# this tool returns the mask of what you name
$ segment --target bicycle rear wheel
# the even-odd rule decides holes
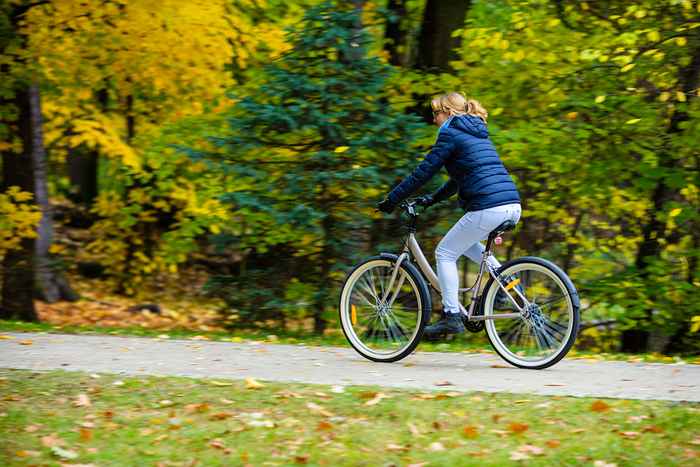
[[[401,359],[410,354],[420,341],[431,310],[431,301],[428,289],[424,279],[413,265],[407,259],[403,262],[394,282],[392,290],[388,290],[397,257],[390,255],[383,255],[370,258],[356,266],[349,274],[342,289],[339,307],[341,326],[346,337],[354,349],[364,357],[370,360],[380,362],[393,362]]]
[[[578,332],[580,318],[579,313],[580,304],[578,294],[573,284],[564,272],[554,264],[544,259],[535,257],[522,257],[506,263],[499,268],[498,275],[500,282],[508,289],[505,306],[499,306],[498,313],[494,312],[494,303],[499,292],[504,293],[492,277],[486,287],[483,306],[485,316],[504,313],[516,313],[522,308],[521,317],[493,319],[486,320],[485,325],[488,338],[495,351],[505,360],[511,364],[520,368],[541,369],[554,365],[566,355],[574,343]]]

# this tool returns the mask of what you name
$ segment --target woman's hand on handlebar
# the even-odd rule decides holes
[[[415,203],[422,206],[427,207],[429,207],[436,203],[435,202],[434,199],[432,195],[428,194],[429,195],[425,195],[415,198]]]

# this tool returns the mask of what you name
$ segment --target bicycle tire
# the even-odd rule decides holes
[[[528,369],[542,369],[547,368],[557,363],[564,358],[574,344],[579,331],[580,315],[580,303],[578,293],[574,285],[567,275],[555,264],[545,259],[532,256],[525,256],[504,263],[497,271],[498,277],[503,274],[508,275],[519,266],[530,264],[537,270],[543,268],[550,271],[559,281],[565,292],[563,298],[569,301],[571,320],[567,330],[567,335],[565,341],[555,353],[541,362],[526,362],[508,350],[502,342],[495,328],[494,320],[486,320],[486,333],[491,345],[498,355],[513,366]],[[486,315],[493,314],[493,299],[500,288],[495,282],[495,278],[491,277],[484,290],[484,311]]]
[[[399,256],[387,253],[365,259],[353,267],[346,277],[341,290],[338,310],[341,327],[346,338],[356,352],[371,361],[388,363],[400,360],[412,353],[421,340],[424,329],[430,318],[430,314],[432,309],[431,298],[427,283],[416,267],[407,259],[401,264],[401,268],[410,279],[409,283],[414,289],[419,300],[418,307],[418,323],[407,345],[396,351],[387,355],[381,355],[364,345],[352,326],[349,302],[353,284],[372,265],[387,267],[394,267]]]

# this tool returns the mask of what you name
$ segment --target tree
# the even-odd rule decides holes
[[[490,124],[494,138],[509,169],[514,174],[524,202],[524,218],[518,236],[519,250],[553,256],[565,264],[579,285],[589,317],[615,321],[623,350],[645,350],[651,333],[687,337],[691,318],[700,313],[696,292],[698,203],[697,140],[689,136],[697,127],[697,11],[691,2],[538,2],[505,2],[474,7],[463,35],[462,60],[453,76],[443,76],[444,87],[453,88],[469,82],[469,92],[484,102],[491,113]]]
[[[393,179],[397,169],[406,165],[412,139],[419,126],[415,118],[403,115],[385,103],[385,81],[391,70],[376,57],[367,56],[366,48],[369,38],[361,23],[361,1],[351,6],[338,2],[327,2],[308,10],[300,27],[290,32],[288,39],[292,49],[264,70],[266,78],[250,96],[239,98],[230,116],[231,133],[218,139],[222,154],[193,154],[196,160],[203,158],[238,181],[238,189],[223,196],[235,213],[248,217],[265,215],[271,223],[250,223],[240,219],[247,226],[231,239],[239,246],[245,237],[253,237],[252,250],[264,256],[267,248],[287,243],[290,237],[298,239],[289,257],[276,257],[272,260],[282,267],[269,266],[266,283],[252,282],[252,270],[241,274],[248,288],[274,287],[268,302],[282,295],[301,280],[314,291],[311,305],[315,331],[322,334],[327,324],[324,312],[335,301],[330,292],[368,236],[363,231],[374,201]],[[288,267],[299,281],[291,283]],[[252,313],[259,310],[249,302]],[[241,295],[241,288],[229,292]]]

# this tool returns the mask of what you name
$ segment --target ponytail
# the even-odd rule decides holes
[[[461,93],[453,92],[448,94],[442,95],[433,99],[431,103],[432,110],[437,111],[443,111],[448,112],[450,116],[465,115],[470,115],[479,117],[485,122],[487,121],[488,113],[482,105],[477,101],[473,99],[467,100]]]
[[[488,113],[484,107],[477,101],[473,99],[469,99],[466,103],[465,108],[466,114],[476,116],[480,118],[486,123],[488,117]]]

